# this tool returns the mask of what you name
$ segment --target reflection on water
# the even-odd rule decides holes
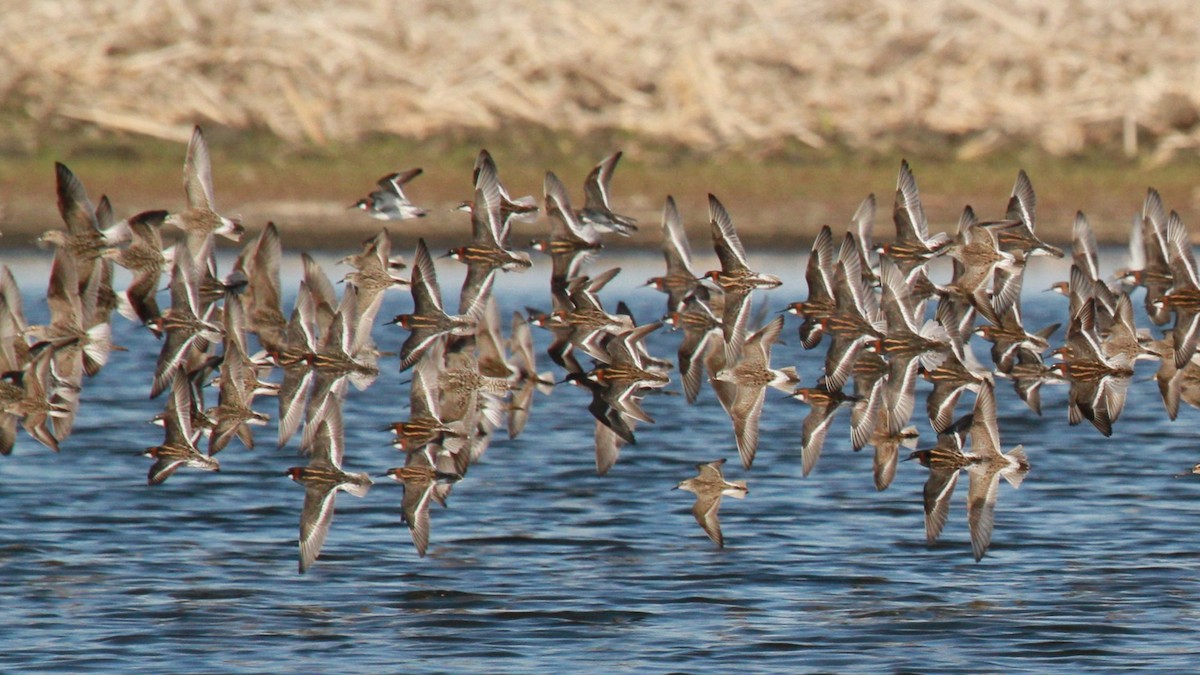
[[[5,669],[161,669],[277,671],[283,659],[301,670],[326,670],[334,657],[351,670],[542,670],[610,665],[632,670],[727,671],[750,663],[775,670],[941,670],[1138,666],[1182,670],[1192,667],[1200,592],[1194,531],[1199,483],[1170,476],[1197,461],[1193,408],[1167,423],[1149,367],[1135,376],[1125,413],[1107,440],[1089,425],[1067,426],[1063,386],[1043,392],[1045,417],[1035,417],[1005,384],[997,388],[1004,444],[1024,444],[1035,467],[1019,490],[1006,490],[988,558],[971,562],[964,495],[959,494],[941,542],[925,547],[921,495],[926,472],[909,462],[886,492],[874,491],[869,454],[851,452],[844,418],[838,420],[814,474],[800,478],[800,405],[767,399],[758,459],[749,473],[732,466],[736,453],[729,424],[708,388],[694,407],[678,396],[651,396],[644,404],[659,424],[643,426],[607,477],[596,477],[587,393],[567,387],[536,399],[526,433],[513,443],[499,436],[445,509],[436,506],[429,555],[418,559],[400,517],[401,488],[383,481],[363,499],[343,499],[320,561],[304,578],[295,574],[297,516],[303,496],[281,471],[297,462],[292,450],[230,448],[223,453],[221,474],[179,473],[163,486],[148,488],[140,449],[158,442],[162,431],[145,423],[162,405],[146,398],[159,346],[148,332],[117,319],[115,341],[126,346],[87,387],[76,430],[57,456],[21,436],[15,454],[0,461],[7,515],[0,522],[4,631],[0,661]],[[345,406],[348,465],[377,475],[400,457],[379,427],[403,413],[408,398],[394,362],[388,360],[369,392],[349,391]],[[725,456],[729,478],[748,480],[752,493],[743,501],[726,500],[721,512],[726,548],[718,551],[694,525],[690,496],[670,490],[698,462]],[[602,297],[626,300],[640,321],[662,312],[662,296],[638,286],[660,270],[657,255],[604,259],[624,269]],[[1062,297],[1034,292],[1065,276],[1065,263],[1038,260],[1026,280],[1025,309],[1030,326],[1057,320],[1066,307]],[[501,314],[545,302],[545,270],[497,278]],[[757,264],[788,282],[782,289],[757,296],[775,310],[802,296],[802,258],[755,254]],[[46,314],[42,292],[50,256],[10,258],[34,322]],[[801,350],[791,322],[773,357],[777,365],[796,364],[807,383],[820,374],[820,355]],[[647,340],[652,354],[673,355],[678,336],[661,331]],[[403,332],[379,325],[374,335],[382,349],[397,349]],[[408,311],[410,299],[403,293],[387,296],[381,316]],[[445,289],[461,282],[459,265],[439,265]],[[283,288],[296,288],[298,268],[285,268]],[[549,338],[536,332],[539,359]]]

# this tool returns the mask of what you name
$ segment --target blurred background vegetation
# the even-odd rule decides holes
[[[1179,0],[1114,5],[1106,1],[934,0],[917,4],[893,0],[767,0],[723,3],[394,0],[206,0],[27,0],[0,21],[0,230],[19,237],[55,225],[52,161],[66,161],[95,195],[108,193],[121,213],[180,206],[179,168],[192,123],[203,124],[213,151],[217,199],[224,210],[242,214],[253,230],[270,218],[296,231],[348,237],[375,230],[379,224],[345,208],[385,173],[417,165],[427,170],[409,189],[410,197],[439,211],[421,227],[460,222],[447,209],[469,195],[470,166],[479,147],[491,149],[512,192],[540,194],[541,175],[551,168],[577,189],[590,165],[617,148],[627,153],[613,183],[616,207],[654,224],[664,195],[677,194],[690,228],[705,228],[704,194],[720,194],[749,240],[808,237],[822,222],[843,223],[868,191],[889,204],[900,157],[912,161],[935,229],[949,229],[968,202],[985,218],[1000,215],[1018,167],[1027,169],[1038,188],[1041,224],[1048,238],[1066,240],[1075,209],[1087,211],[1102,238],[1122,240],[1147,186],[1154,185],[1186,219],[1200,210],[1195,153],[1200,144],[1200,5]],[[636,241],[658,241],[655,227]]]

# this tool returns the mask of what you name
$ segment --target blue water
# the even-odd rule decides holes
[[[517,672],[613,669],[644,672],[813,671],[994,671],[1096,668],[1193,669],[1200,647],[1200,540],[1200,480],[1171,478],[1200,460],[1195,424],[1200,412],[1184,406],[1179,421],[1168,423],[1148,364],[1140,367],[1113,437],[1105,439],[1089,425],[1067,426],[1064,386],[1044,389],[1045,418],[1034,417],[1005,382],[997,387],[1004,447],[1025,444],[1033,469],[1018,491],[1002,483],[993,546],[980,564],[971,559],[963,484],[940,543],[925,546],[921,492],[926,470],[905,462],[887,492],[873,490],[870,452],[851,453],[844,411],[812,476],[800,477],[800,422],[808,408],[770,392],[754,470],[740,470],[730,424],[709,389],[694,407],[677,395],[647,398],[645,408],[659,423],[638,427],[638,440],[605,478],[595,476],[587,393],[568,387],[536,398],[526,433],[514,442],[499,436],[442,508],[434,506],[429,556],[418,559],[400,515],[401,486],[381,478],[363,500],[342,493],[323,555],[305,576],[296,574],[298,519],[304,491],[282,472],[299,461],[294,444],[275,450],[274,425],[256,429],[259,447],[248,452],[236,442],[221,454],[221,474],[182,469],[163,486],[147,487],[142,449],[161,442],[161,430],[146,423],[164,404],[146,399],[159,346],[150,333],[116,317],[117,352],[101,375],[87,382],[76,429],[57,456],[22,434],[12,457],[0,458],[4,510],[0,520],[0,670]],[[371,390],[347,395],[347,468],[378,474],[403,462],[379,427],[405,417],[407,395],[392,359]],[[715,549],[690,516],[691,495],[670,489],[700,462],[728,456],[727,478],[749,480],[746,500],[726,499],[720,511],[727,548]],[[620,263],[626,271],[601,295],[610,307],[624,298],[642,322],[661,314],[664,296],[637,286],[659,271],[659,258],[609,255],[594,269]],[[1064,262],[1036,262],[1026,283],[1025,308],[1029,326],[1062,320],[1066,299],[1037,291],[1067,274]],[[525,275],[503,275],[495,285],[504,313],[528,304],[547,307],[545,265]],[[12,259],[32,320],[44,317],[48,253]],[[751,257],[790,283],[756,298],[774,310],[803,296],[802,257]],[[820,354],[801,351],[791,322],[773,362],[797,365],[808,383],[820,374]],[[661,331],[648,341],[653,353],[673,358],[679,336]],[[457,297],[458,265],[438,261],[447,297]],[[375,335],[382,349],[398,349],[403,332],[380,325]],[[389,297],[380,317],[407,310],[410,299],[402,292]],[[922,405],[917,405],[923,448],[933,443]],[[291,253],[284,287],[294,290],[297,271]],[[259,398],[256,407],[275,416],[275,400]],[[549,334],[534,331],[540,353]]]

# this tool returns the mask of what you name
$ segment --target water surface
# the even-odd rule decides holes
[[[1140,366],[1112,439],[1067,423],[1064,386],[1043,390],[1045,418],[1035,417],[1004,382],[997,387],[1003,445],[1025,444],[1033,468],[1019,491],[1002,484],[993,546],[980,564],[972,560],[962,484],[940,543],[925,546],[921,492],[926,470],[906,462],[887,492],[873,490],[870,452],[851,453],[846,412],[841,413],[814,473],[801,478],[799,447],[804,406],[769,393],[755,468],[741,471],[729,421],[708,389],[694,407],[678,396],[651,396],[644,407],[659,423],[638,427],[638,440],[605,478],[595,476],[588,396],[570,387],[537,397],[526,433],[514,442],[500,436],[454,491],[446,510],[434,506],[429,556],[418,559],[400,515],[401,486],[381,478],[363,500],[343,494],[322,556],[307,575],[297,575],[297,524],[304,491],[282,474],[298,462],[296,443],[276,450],[273,425],[257,429],[259,448],[248,452],[236,442],[221,454],[221,474],[181,470],[163,486],[147,487],[142,449],[161,442],[161,430],[146,423],[165,403],[146,399],[159,346],[150,333],[116,317],[115,338],[125,347],[86,388],[76,429],[57,456],[22,434],[12,457],[0,459],[5,515],[0,518],[0,669],[163,671],[535,671],[610,668],[643,672],[759,670],[993,671],[1115,667],[1183,670],[1195,667],[1198,639],[1200,482],[1171,477],[1200,460],[1193,408],[1168,423],[1149,366]],[[407,390],[391,359],[373,387],[346,399],[347,468],[378,474],[403,462],[380,427],[405,416]],[[728,457],[727,477],[748,480],[751,492],[745,501],[725,500],[721,513],[727,548],[716,550],[691,518],[691,495],[670,489],[700,462]],[[642,322],[662,314],[664,296],[638,286],[662,264],[657,257],[607,257],[598,264],[623,265],[624,273],[601,295],[609,306],[624,298]],[[1063,320],[1066,299],[1037,291],[1067,274],[1062,261],[1031,265],[1024,298],[1030,326]],[[495,285],[504,315],[525,305],[548,307],[545,264],[525,275],[503,275]],[[12,259],[32,321],[44,317],[49,254]],[[803,296],[802,259],[752,255],[765,269],[788,279],[785,288],[756,297],[773,311]],[[820,353],[802,352],[791,321],[774,364],[796,364],[807,383],[820,375]],[[653,353],[673,358],[680,336],[660,331],[647,341]],[[461,272],[448,261],[438,261],[447,297],[455,297]],[[383,349],[397,349],[404,334],[393,326],[378,326],[375,336]],[[388,297],[380,318],[409,309],[411,300],[402,292]],[[918,404],[923,448],[933,436]],[[298,271],[291,261],[283,285],[294,290]],[[275,416],[275,401],[261,398],[255,406]],[[540,354],[549,334],[534,331]]]

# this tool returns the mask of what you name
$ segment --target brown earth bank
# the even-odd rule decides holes
[[[614,150],[625,150],[611,187],[614,208],[637,218],[643,227],[632,239],[611,242],[611,246],[655,248],[660,240],[660,211],[665,195],[675,195],[695,246],[708,240],[706,193],[714,193],[725,203],[748,247],[806,246],[821,225],[843,226],[866,195],[873,192],[881,204],[875,232],[882,241],[891,236],[891,207],[901,157],[912,163],[932,230],[952,231],[964,205],[972,205],[981,218],[1001,217],[1018,169],[1027,170],[1038,193],[1038,232],[1049,241],[1068,244],[1074,212],[1083,209],[1103,243],[1127,242],[1131,221],[1151,185],[1190,224],[1200,212],[1200,165],[1186,160],[1156,166],[1107,156],[1060,158],[1033,148],[971,161],[957,160],[952,148],[914,144],[912,152],[874,155],[849,150],[750,152],[743,150],[697,151],[616,134],[568,136],[532,129],[490,134],[449,134],[416,142],[383,136],[352,144],[298,145],[275,140],[271,135],[212,127],[205,130],[213,157],[214,188],[219,211],[240,216],[252,234],[271,220],[281,226],[288,247],[351,247],[386,224],[393,232],[420,235],[439,245],[462,240],[468,233],[468,217],[453,207],[471,196],[471,173],[475,154],[485,146],[497,160],[503,181],[514,196],[532,194],[540,201],[545,171],[554,170],[582,204],[582,181],[594,163]],[[94,201],[107,194],[121,217],[152,208],[181,209],[184,205],[181,175],[185,145],[86,128],[40,140],[35,149],[0,151],[0,246],[27,246],[43,230],[62,226],[55,206],[54,161],[62,161],[80,177]],[[412,166],[426,170],[406,190],[413,201],[431,210],[427,218],[387,224],[347,207],[372,189],[379,176]],[[545,231],[545,219],[517,227],[516,243]]]

